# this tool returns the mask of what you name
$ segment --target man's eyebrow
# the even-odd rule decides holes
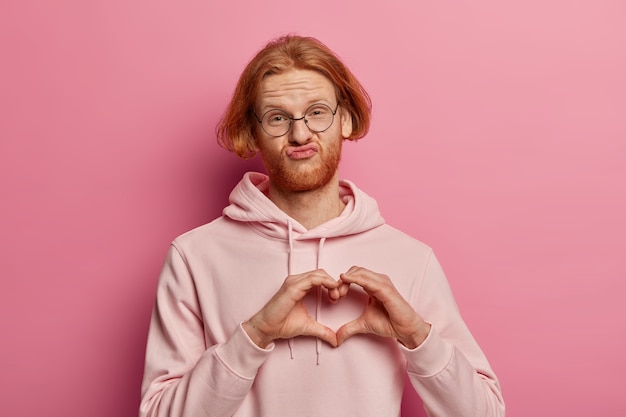
[[[321,97],[307,101],[305,109],[307,109],[312,106],[318,104],[324,104],[329,106],[333,103],[331,100],[325,97]],[[285,109],[284,105],[279,104],[271,102],[269,104],[265,104],[261,105],[260,109],[261,109],[265,112],[270,110],[274,110],[274,109],[283,111],[289,114],[291,113]]]

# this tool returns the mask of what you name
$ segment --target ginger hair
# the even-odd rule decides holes
[[[255,137],[258,122],[254,116],[253,109],[261,81],[268,75],[279,74],[293,69],[317,71],[329,79],[334,86],[340,106],[350,114],[352,123],[352,132],[347,140],[357,140],[365,136],[369,129],[371,114],[371,100],[365,89],[335,53],[315,38],[292,35],[287,35],[272,40],[260,51],[255,55],[242,72],[230,102],[216,129],[217,142],[226,149],[232,151],[240,157],[245,159],[255,156],[258,150]]]

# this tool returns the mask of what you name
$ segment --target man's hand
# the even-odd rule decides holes
[[[418,347],[428,336],[431,326],[422,319],[401,295],[390,280],[388,276],[372,272],[364,268],[354,266],[342,275],[340,280],[345,284],[356,284],[363,288],[369,295],[369,301],[362,315],[358,318],[340,327],[336,333],[337,345],[341,345],[348,338],[356,334],[373,334],[384,337],[391,337],[396,339],[406,347],[410,349]],[[344,291],[348,291],[343,287],[339,286]]]
[[[242,324],[244,329],[251,339],[261,348],[265,348],[276,339],[286,339],[302,335],[318,337],[335,347],[337,346],[337,337],[333,330],[321,324],[309,316],[303,301],[306,294],[314,288],[323,287],[328,290],[331,302],[335,302],[347,293],[349,284],[343,284],[340,280],[336,280],[322,269],[301,274],[288,276],[279,290],[258,313]]]

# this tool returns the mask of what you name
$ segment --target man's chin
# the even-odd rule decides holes
[[[324,188],[334,179],[336,171],[331,171],[317,168],[319,169],[311,169],[292,171],[270,174],[270,180],[279,187],[285,191],[294,192],[309,192]]]
[[[271,182],[278,188],[286,192],[298,193],[315,191],[324,188],[330,184],[336,177],[340,159],[338,151],[324,158],[319,153],[313,157],[296,161],[287,159],[273,161],[264,159],[264,164],[269,174]]]

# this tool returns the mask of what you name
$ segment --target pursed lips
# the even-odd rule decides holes
[[[318,153],[318,146],[314,144],[305,145],[294,147],[289,147],[286,152],[287,157],[297,160],[309,158],[313,156]]]

